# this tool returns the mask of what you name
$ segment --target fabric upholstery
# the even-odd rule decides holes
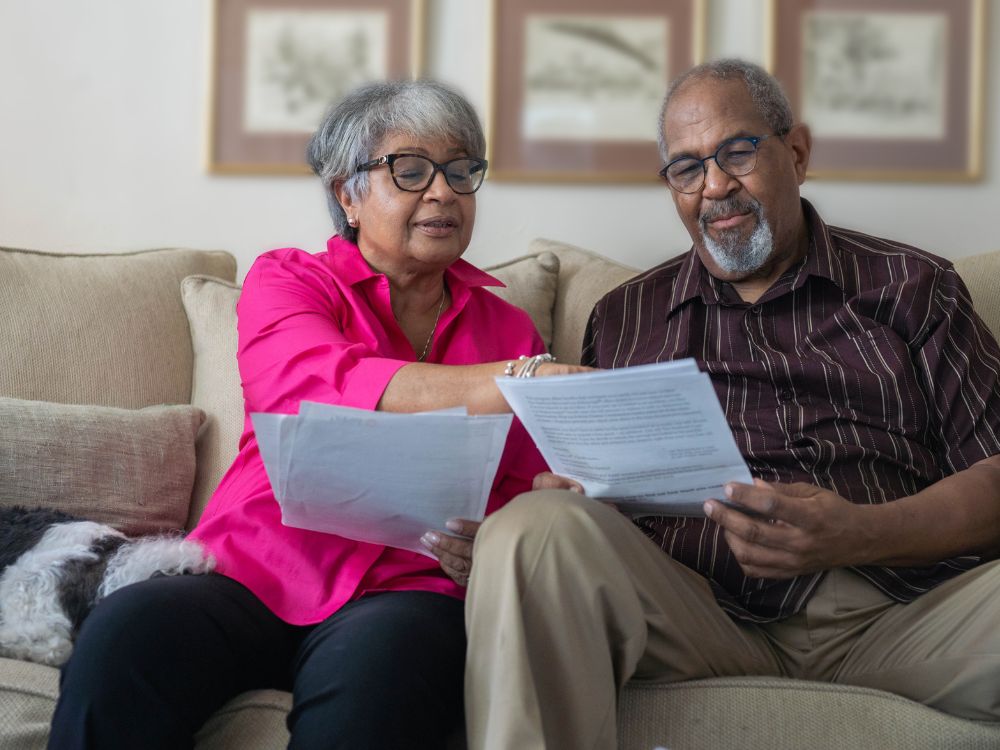
[[[4,329],[0,339],[0,396],[48,401],[136,408],[162,403],[188,403],[190,395],[191,345],[181,304],[179,284],[183,277],[200,272],[233,280],[237,266],[229,253],[171,249],[122,254],[84,255],[58,254],[0,248],[0,316]]]
[[[58,693],[59,671],[55,668],[30,662],[0,658],[0,748],[7,750],[46,750],[50,722]]]
[[[558,286],[553,315],[553,341],[550,350],[560,362],[579,363],[581,345],[585,328],[593,306],[605,293],[636,274],[637,270],[611,260],[594,252],[568,244],[545,239],[534,239],[529,246],[532,253],[555,252],[558,256],[560,265]]]
[[[189,324],[194,358],[191,403],[205,411],[208,416],[197,443],[197,471],[188,526],[194,526],[236,454],[244,420],[244,407],[236,356],[237,350],[236,305],[240,292],[238,285],[208,276],[199,275],[185,278],[181,285],[182,300]]]
[[[113,525],[131,536],[182,529],[187,517],[195,474],[195,441],[205,413],[190,405],[156,406],[133,410],[0,398],[0,504],[52,507],[87,519]]]
[[[619,705],[619,749],[624,750],[649,750],[658,746],[670,748],[738,748],[742,750],[839,750],[851,748],[900,748],[928,750],[983,750],[1000,747],[1000,726],[978,723],[950,716],[886,692],[856,687],[788,679],[762,678],[714,678],[670,685],[638,682],[628,683]]]
[[[976,310],[995,336],[1000,338],[1000,297],[996,293],[1000,280],[1000,251],[962,258],[953,262],[954,266],[967,285]]]
[[[524,256],[484,269],[489,273],[507,285],[503,287],[486,287],[505,300],[527,312],[538,330],[547,348],[551,349],[553,332],[552,320],[559,278],[560,264],[559,258],[551,252],[545,251],[537,254]]]

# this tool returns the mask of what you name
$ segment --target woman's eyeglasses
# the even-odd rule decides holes
[[[422,192],[430,186],[437,172],[442,172],[447,183],[456,194],[474,194],[482,184],[488,164],[487,160],[473,157],[462,157],[450,160],[440,164],[424,156],[414,154],[398,153],[384,155],[358,166],[357,171],[368,171],[384,165],[388,166],[394,183],[400,190],[411,192]]]

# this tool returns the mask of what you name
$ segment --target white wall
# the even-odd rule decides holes
[[[331,228],[319,182],[309,177],[232,177],[205,174],[202,164],[207,92],[209,0],[0,0],[0,245],[75,252],[113,251],[166,246],[226,248],[238,256],[241,276],[255,255],[271,247],[292,245],[321,250]],[[468,259],[483,265],[522,254],[531,237],[546,236],[579,244],[638,267],[650,266],[690,245],[663,186],[526,184],[491,181],[479,192],[479,218]],[[985,179],[972,184],[924,183],[807,182],[804,191],[830,221],[908,242],[952,258],[1000,248],[996,219],[1000,212],[1000,152],[995,143],[1000,118],[1000,53],[993,49],[987,67]],[[487,104],[489,0],[428,0],[428,72],[460,87],[485,116]],[[763,0],[710,0],[709,54],[763,60]],[[1000,40],[1000,7],[990,7],[987,49]]]

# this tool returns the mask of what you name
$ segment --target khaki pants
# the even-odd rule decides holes
[[[845,569],[830,572],[803,611],[782,622],[761,626],[734,622],[719,608],[705,579],[669,558],[624,516],[608,506],[566,491],[540,491],[521,496],[486,521],[477,535],[466,609],[469,643],[466,667],[466,705],[469,746],[472,750],[591,749],[616,747],[617,693],[629,679],[676,681],[717,676],[762,675],[798,677],[885,689],[947,712],[974,719],[1000,720],[1000,564],[987,564],[942,585],[907,606],[894,603],[862,578]]]

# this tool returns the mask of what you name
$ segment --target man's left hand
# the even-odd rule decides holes
[[[445,525],[459,536],[453,536],[433,531],[425,533],[421,538],[421,544],[437,558],[443,571],[453,580],[461,586],[467,586],[472,567],[472,554],[474,538],[482,522],[465,519],[451,519]]]
[[[863,551],[868,543],[859,516],[863,508],[830,491],[804,483],[774,485],[755,478],[753,485],[732,482],[726,486],[727,499],[734,508],[715,500],[705,502],[705,514],[723,528],[727,542],[744,573],[749,577],[783,579],[838,567],[863,563]],[[741,512],[740,507],[748,509],[749,513]]]

